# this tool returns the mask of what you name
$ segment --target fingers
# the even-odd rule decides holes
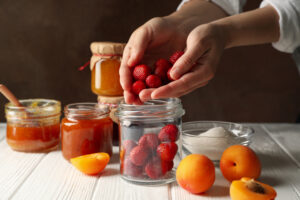
[[[210,69],[210,67],[201,65],[197,65],[195,71],[194,71],[184,74],[181,78],[166,85],[156,89],[156,90],[152,92],[151,97],[153,99],[164,98],[175,97],[179,97],[188,93],[200,87],[205,86],[214,75],[214,74]]]
[[[124,91],[124,95],[125,101],[126,103],[131,104],[141,105],[142,103],[142,102],[139,98],[139,97],[132,93],[128,91]]]
[[[140,92],[139,97],[142,102],[147,102],[145,101],[151,100],[151,95],[154,90],[156,90],[156,88],[148,88],[150,89],[145,89]]]
[[[187,47],[185,52],[176,62],[172,68],[170,74],[172,78],[176,80],[178,79],[184,74],[191,70],[195,65],[198,59],[206,53],[208,49],[207,45],[204,45],[204,41],[203,43],[197,36],[199,35],[191,34],[190,34],[187,40]]]

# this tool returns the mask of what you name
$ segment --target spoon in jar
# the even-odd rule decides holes
[[[0,92],[14,105],[18,107],[24,107],[15,96],[5,85],[1,84],[0,85]]]

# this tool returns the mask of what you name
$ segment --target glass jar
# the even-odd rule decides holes
[[[65,118],[63,118],[61,127],[62,135],[62,153],[64,158],[68,160],[75,157],[88,154],[100,152],[105,152],[112,156],[112,128],[113,126],[112,121],[109,116],[109,107],[106,105],[99,105],[96,103],[74,103],[66,106],[64,110]]]
[[[55,100],[39,99],[28,99],[26,100],[20,100],[20,102],[24,107],[15,106],[11,103],[7,103],[5,106],[5,110],[7,122],[7,135],[6,139],[8,144],[13,150],[25,152],[44,152],[52,150],[57,149],[59,143],[60,127],[61,103]]]
[[[94,93],[98,95],[107,96],[123,96],[123,90],[120,84],[119,71],[121,59],[123,51],[125,44],[121,43],[103,42],[93,42],[90,48],[93,54],[91,58],[90,64],[91,74],[91,88]]]
[[[175,170],[178,165],[181,158],[181,142],[180,138],[181,132],[182,117],[185,112],[182,106],[181,101],[177,98],[171,98],[169,99],[165,99],[153,100],[146,102],[142,105],[138,105],[120,104],[116,113],[119,117],[120,123],[120,171],[123,179],[136,184],[152,185],[169,183],[175,180]]]
[[[118,146],[119,144],[119,122],[118,118],[115,114],[116,111],[120,102],[121,102],[125,99],[124,98],[123,96],[119,97],[112,97],[98,96],[98,103],[101,104],[108,105],[110,108],[110,113],[109,115],[113,122],[113,144],[114,146]]]

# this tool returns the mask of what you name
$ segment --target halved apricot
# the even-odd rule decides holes
[[[254,200],[252,199],[259,200],[274,200],[276,196],[277,195],[275,190],[270,186],[266,184],[262,183],[251,178],[244,177],[240,179],[242,180],[237,180],[233,181],[230,187],[230,195],[232,200]]]
[[[71,163],[80,171],[86,174],[91,175],[95,175],[101,172],[105,168],[108,163],[110,159],[110,158],[109,154],[105,153],[92,153],[94,154],[89,154],[77,157],[70,159]]]

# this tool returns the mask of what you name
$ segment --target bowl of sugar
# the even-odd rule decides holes
[[[249,146],[251,142],[251,139],[254,133],[253,129],[247,126],[241,124],[228,122],[214,121],[195,121],[183,123],[182,128],[182,158],[190,154],[201,154],[205,155],[213,161],[217,166],[224,150],[230,146],[238,144],[242,145]]]

